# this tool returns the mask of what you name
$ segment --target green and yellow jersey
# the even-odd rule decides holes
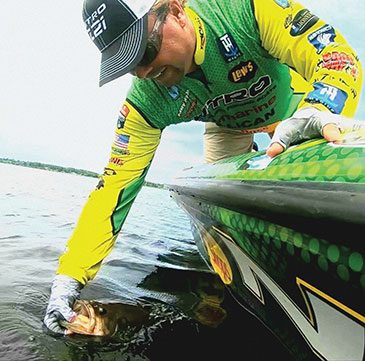
[[[167,88],[151,79],[135,79],[120,112],[109,162],[96,189],[91,193],[68,245],[67,250],[61,257],[57,273],[67,275],[85,284],[95,276],[103,260],[111,250],[133,202],[142,185],[159,142],[162,130],[168,125],[195,120],[214,123],[225,128],[238,129],[248,133],[263,132],[272,132],[280,121],[291,116],[296,109],[309,106],[349,117],[353,116],[358,105],[362,81],[362,69],[357,55],[335,28],[317,17],[299,3],[289,0],[231,0],[227,3],[217,0],[189,0],[186,11],[196,29],[197,43],[194,58],[198,69],[184,77],[180,84]]]

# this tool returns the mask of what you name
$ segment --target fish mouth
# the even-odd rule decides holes
[[[90,302],[82,300],[77,300],[73,307],[73,311],[77,314],[70,322],[64,321],[60,321],[61,325],[67,330],[65,334],[71,334],[76,333],[84,335],[92,335],[96,336],[100,335],[95,332],[96,324],[96,318],[95,311],[93,306]]]
[[[135,302],[112,303],[103,303],[96,301],[76,300],[73,306],[73,311],[75,312],[75,316],[69,321],[60,321],[61,326],[66,329],[65,335],[79,334],[82,335],[105,337],[105,336],[112,337],[116,335],[120,328],[139,327],[149,315],[149,311],[137,306]]]

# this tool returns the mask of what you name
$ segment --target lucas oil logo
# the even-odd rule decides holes
[[[215,240],[205,229],[201,229],[202,235],[210,260],[212,266],[214,270],[220,277],[222,281],[226,284],[231,284],[233,280],[233,275],[232,270],[228,261],[224,253],[218,244]]]
[[[228,78],[231,82],[236,83],[247,82],[252,79],[253,79],[258,68],[255,62],[250,60],[251,61],[245,62],[241,62],[229,71]]]
[[[103,33],[103,31],[107,29],[107,25],[103,14],[107,7],[106,7],[105,3],[103,3],[88,17],[85,21],[87,27],[87,31],[91,39],[93,40],[99,36]]]
[[[235,60],[242,55],[235,41],[230,33],[226,33],[217,39],[217,43],[220,50],[226,62],[230,63],[231,62]]]

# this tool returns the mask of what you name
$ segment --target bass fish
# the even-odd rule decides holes
[[[69,322],[65,321],[61,321],[61,325],[67,330],[65,334],[70,335],[75,333],[78,334],[94,336],[114,336],[119,329],[130,327],[140,328],[149,317],[149,312],[140,306],[135,304],[121,303],[113,303],[105,304],[95,301],[78,300],[74,303],[73,310],[77,315]]]

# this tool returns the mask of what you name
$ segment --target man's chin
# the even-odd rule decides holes
[[[181,81],[181,77],[180,79],[176,79],[160,80],[156,80],[162,85],[168,87],[174,86],[178,85]]]
[[[184,76],[183,72],[178,72],[174,71],[173,74],[165,74],[170,76],[161,77],[161,79],[155,79],[162,85],[168,87],[175,86],[179,84]]]

